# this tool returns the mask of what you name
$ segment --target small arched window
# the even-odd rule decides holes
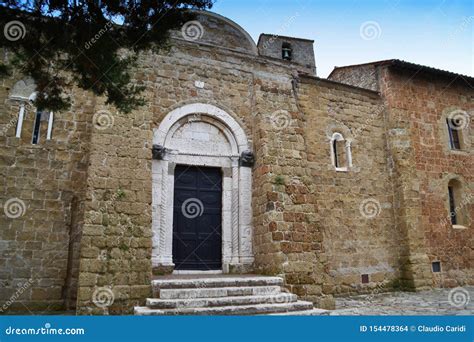
[[[448,194],[449,215],[450,221],[453,227],[468,226],[468,216],[467,209],[470,202],[463,198],[463,192],[462,183],[457,179],[451,179],[448,184],[447,194]]]
[[[282,59],[285,60],[291,61],[292,59],[292,53],[293,51],[290,43],[283,43],[282,46]]]
[[[26,113],[26,109],[31,102],[34,101],[36,94],[35,92],[36,86],[32,78],[26,78],[16,82],[12,88],[9,95],[9,100],[19,105],[19,108],[17,124],[15,136],[19,139],[21,136],[22,128]]]
[[[341,133],[336,132],[332,135],[330,143],[331,153],[331,157],[333,165],[337,171],[348,171],[352,167],[352,163],[351,146],[350,141],[346,140]]]

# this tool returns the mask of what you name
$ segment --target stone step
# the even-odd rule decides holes
[[[306,310],[296,311],[284,313],[273,313],[268,315],[273,315],[278,316],[282,315],[301,316],[315,316],[330,315],[331,311],[322,309],[315,308],[308,310]]]
[[[226,287],[204,288],[195,288],[173,289],[161,289],[158,291],[154,292],[154,296],[161,299],[187,299],[202,298],[225,297],[243,296],[262,295],[273,295],[281,293],[281,286],[246,286],[244,287]]]
[[[202,288],[225,287],[257,286],[267,286],[276,285],[283,286],[283,279],[280,277],[247,276],[240,276],[238,277],[218,277],[182,279],[156,279],[152,281],[153,288],[158,289],[167,289],[190,288]]]
[[[280,304],[281,303],[291,303],[297,301],[297,297],[295,294],[287,293],[281,293],[273,295],[236,296],[228,297],[206,298],[184,299],[162,299],[148,298],[146,304],[147,307],[154,309],[192,308],[197,308],[208,307],[246,305],[272,303]]]
[[[213,307],[186,308],[170,309],[152,309],[148,307],[135,307],[135,314],[138,315],[257,315],[261,314],[284,313],[299,311],[309,310],[313,308],[312,302],[300,301],[288,303],[275,303],[247,305],[236,305]]]

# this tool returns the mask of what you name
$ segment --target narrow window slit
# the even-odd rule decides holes
[[[40,126],[41,122],[42,112],[41,111],[37,111],[36,113],[34,126],[33,131],[32,144],[38,144],[40,131]]]
[[[449,202],[449,207],[451,222],[454,226],[455,225],[457,224],[456,207],[454,195],[454,190],[453,186],[448,186]]]

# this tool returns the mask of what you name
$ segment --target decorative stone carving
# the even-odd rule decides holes
[[[222,210],[222,271],[227,274],[231,268],[245,268],[252,264],[254,259],[252,252],[252,230],[251,221],[252,215],[251,192],[252,173],[250,168],[240,168],[240,157],[245,150],[251,152],[246,135],[242,128],[230,115],[219,108],[208,104],[197,103],[183,106],[169,113],[154,132],[154,148],[159,147],[156,152],[157,158],[162,150],[166,150],[166,160],[156,161],[154,152],[154,160],[152,164],[155,190],[156,195],[153,199],[157,211],[153,217],[153,248],[152,265],[157,269],[162,266],[172,267],[173,226],[174,170],[169,166],[177,164],[213,167],[220,167],[223,171]],[[241,236],[240,232],[249,227],[250,234]],[[245,153],[247,162],[251,161]]]
[[[34,81],[31,77],[27,77],[27,78],[17,81],[10,91],[9,98],[12,100],[18,100],[25,101],[34,100],[35,97],[36,85]]]
[[[162,160],[164,156],[166,150],[163,145],[158,145],[154,144],[152,148],[152,158],[156,160]]]
[[[255,163],[255,158],[254,153],[249,150],[245,150],[247,151],[243,151],[240,158],[240,165],[246,167],[252,167]]]

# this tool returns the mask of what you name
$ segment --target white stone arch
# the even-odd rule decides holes
[[[35,100],[36,96],[36,85],[32,77],[27,77],[20,80],[15,83],[11,90],[9,94],[9,99],[19,101],[26,102],[30,102]]]
[[[249,145],[247,137],[244,131],[238,122],[229,114],[222,109],[213,105],[204,103],[195,103],[191,104],[188,104],[173,110],[164,118],[160,124],[159,128],[154,131],[153,143],[160,145],[165,146],[166,137],[174,125],[180,120],[190,115],[197,114],[203,114],[214,119],[218,122],[220,122],[227,127],[229,131],[233,133],[239,153],[249,149]]]
[[[34,79],[30,77],[25,77],[15,83],[9,93],[8,101],[13,104],[17,104],[19,108],[18,111],[18,117],[15,136],[17,138],[21,138],[23,122],[28,111],[36,111],[32,104],[35,100],[37,96],[36,85]],[[53,121],[53,116],[52,112],[48,112],[48,121],[47,140],[51,140],[51,136]]]
[[[222,212],[222,258],[223,272],[229,272],[231,267],[246,268],[253,263],[252,240],[253,233],[252,224],[251,193],[251,168],[240,166],[239,158],[243,152],[249,150],[249,142],[243,129],[233,117],[223,110],[213,105],[202,103],[186,104],[168,113],[154,131],[153,144],[162,146],[165,151],[160,160],[153,160],[152,166],[153,180],[153,224],[153,244],[152,261],[153,267],[173,267],[173,210],[174,188],[174,169],[177,164],[218,167],[222,169],[223,177]]]

